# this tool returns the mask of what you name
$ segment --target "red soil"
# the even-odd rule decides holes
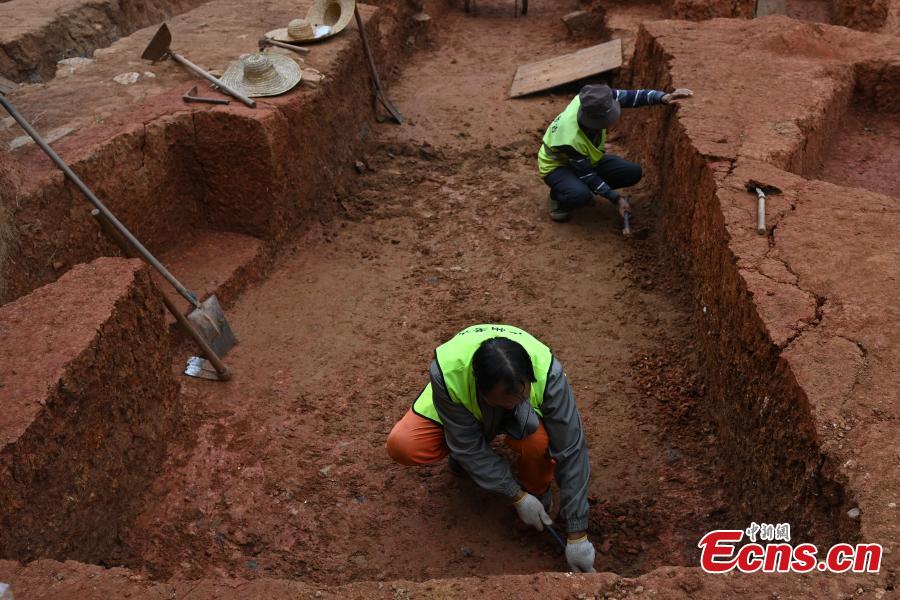
[[[835,144],[827,152],[818,176],[822,179],[846,187],[864,188],[900,199],[900,113],[877,112],[865,111],[855,107],[846,113],[840,121],[833,139]],[[853,193],[843,196],[848,203],[856,202]]]
[[[133,595],[364,597],[545,595],[549,597],[828,597],[855,594],[880,598],[893,585],[896,559],[889,555],[883,575],[868,577],[711,577],[666,565],[695,565],[697,538],[708,529],[762,520],[792,522],[795,537],[823,543],[861,538],[895,547],[898,527],[892,516],[895,377],[900,320],[891,301],[897,274],[896,215],[885,197],[863,190],[860,210],[835,200],[839,187],[807,179],[827,148],[826,116],[843,111],[859,83],[874,72],[880,82],[890,68],[856,68],[899,49],[895,40],[777,18],[758,21],[658,22],[638,36],[636,56],[619,83],[636,87],[690,86],[697,95],[679,108],[650,108],[625,114],[609,151],[631,155],[647,167],[648,180],[631,191],[649,239],[624,241],[610,205],[584,210],[567,226],[546,218],[546,189],[535,175],[534,152],[543,128],[574,92],[568,90],[513,102],[504,96],[517,63],[573,49],[558,18],[573,7],[533,1],[527,18],[513,19],[507,2],[480,3],[477,19],[453,10],[435,20],[436,51],[418,54],[389,93],[407,118],[406,126],[377,125],[369,152],[323,154],[322,168],[277,179],[277,209],[263,218],[243,202],[250,188],[241,178],[281,163],[269,157],[309,150],[281,120],[297,124],[301,105],[283,105],[259,126],[230,111],[194,113],[207,143],[224,134],[246,152],[251,169],[235,172],[236,154],[223,145],[202,156],[215,224],[249,223],[245,233],[275,237],[313,213],[308,231],[293,238],[268,279],[236,300],[228,316],[241,342],[227,357],[237,376],[229,384],[184,380],[185,421],[133,522],[119,529],[127,571],[42,561],[24,567],[0,562],[0,577],[37,597]],[[522,325],[546,341],[563,361],[575,388],[591,451],[591,534],[598,547],[598,567],[641,579],[603,575],[575,577],[533,572],[566,568],[558,550],[544,537],[519,530],[504,503],[449,475],[443,465],[410,470],[390,463],[383,449],[384,437],[421,388],[433,346],[474,321],[504,321]],[[755,234],[745,186],[751,176],[782,188],[769,202],[770,235]],[[300,174],[332,185],[339,202],[306,204]],[[367,166],[353,181],[336,177],[351,158]],[[816,93],[789,93],[804,82]],[[848,517],[849,507],[861,507],[862,519]]]

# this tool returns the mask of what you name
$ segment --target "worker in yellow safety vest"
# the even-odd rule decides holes
[[[573,572],[594,572],[595,549],[586,536],[589,522],[588,489],[590,466],[579,412],[563,368],[548,347],[522,329],[508,325],[472,325],[437,348],[430,370],[430,382],[400,421],[394,426],[387,440],[387,452],[398,463],[409,466],[435,463],[447,457],[452,472],[468,475],[478,486],[509,498],[522,521],[540,530],[551,523],[551,482],[555,477],[560,489],[560,514],[567,528],[566,558]],[[490,449],[489,442],[499,434],[505,434],[505,442],[518,456],[518,479],[514,476],[509,463]]]
[[[602,84],[584,86],[563,112],[552,121],[545,132],[538,154],[539,174],[550,189],[549,200],[549,211],[551,219],[557,222],[568,222],[574,209],[593,204],[594,195],[603,196],[616,205],[622,218],[631,209],[629,199],[617,193],[616,189],[635,185],[643,175],[639,165],[605,152],[607,129],[620,118],[620,109],[670,103],[694,95],[690,90],[681,88],[669,93],[652,90],[618,90]]]

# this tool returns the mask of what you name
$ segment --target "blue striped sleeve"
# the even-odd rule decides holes
[[[666,95],[663,91],[642,89],[636,90],[619,90],[614,90],[616,99],[623,108],[632,108],[662,104],[662,98]]]

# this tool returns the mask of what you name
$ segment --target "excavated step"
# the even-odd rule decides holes
[[[254,110],[236,101],[227,106],[186,105],[180,97],[195,84],[205,93],[213,93],[201,79],[169,60],[154,65],[139,58],[157,27],[145,28],[115,43],[70,77],[57,78],[43,85],[22,86],[8,97],[42,134],[55,136],[54,148],[124,223],[150,248],[172,248],[190,232],[201,229],[240,231],[276,245],[305,221],[318,204],[333,196],[339,174],[352,172],[355,153],[372,120],[368,77],[353,24],[326,44],[316,45],[305,59],[287,51],[277,50],[302,61],[306,82],[283,96],[261,99]],[[0,238],[7,249],[0,252],[0,304],[55,279],[73,265],[113,252],[89,215],[90,205],[61,175],[35,145],[22,140],[23,132],[9,119],[0,120],[0,148],[17,147],[12,151],[0,150],[0,206],[0,228],[7,230]],[[257,50],[257,39],[270,29],[283,25],[308,7],[283,0],[262,0],[250,11],[238,0],[216,0],[169,20],[173,47],[204,68],[221,72],[241,54]],[[384,12],[370,6],[358,6],[378,60],[385,47],[379,31],[386,24]]]
[[[177,385],[170,369],[171,359],[161,300],[144,266],[133,260],[102,258],[75,268],[57,281],[0,308],[0,538],[0,556],[29,561],[43,556],[89,561],[116,560],[119,549],[118,530],[134,517],[139,497],[163,457],[178,418]]]
[[[48,81],[56,75],[59,60],[67,61],[61,67],[65,74],[91,57],[96,49],[106,47],[116,40],[146,26],[157,23],[202,4],[208,0],[50,0],[39,2],[32,0],[11,0],[0,4],[0,75],[17,82],[35,83]]]
[[[212,295],[216,295],[222,305],[226,305],[233,301],[242,289],[257,279],[267,258],[263,241],[257,238],[239,233],[209,230],[200,230],[189,235],[182,241],[156,256],[173,275],[202,301]],[[160,274],[154,271],[154,279],[159,288],[178,306],[184,305],[186,314],[192,308]],[[170,322],[175,320],[169,315]]]

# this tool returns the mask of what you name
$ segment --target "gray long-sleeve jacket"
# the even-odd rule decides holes
[[[466,408],[450,400],[439,365],[433,360],[430,370],[433,399],[437,411],[444,425],[445,439],[453,457],[480,487],[513,498],[521,488],[512,473],[507,461],[493,452],[489,446],[490,440],[507,429],[516,430],[522,427],[510,421],[515,419],[513,412],[489,406],[478,398],[484,422],[479,422]],[[570,387],[561,364],[554,357],[549,373],[542,404],[543,422],[549,436],[550,454],[557,462],[556,478],[561,494],[561,516],[565,519],[568,532],[586,531],[588,524],[588,486],[590,467],[580,416]]]

